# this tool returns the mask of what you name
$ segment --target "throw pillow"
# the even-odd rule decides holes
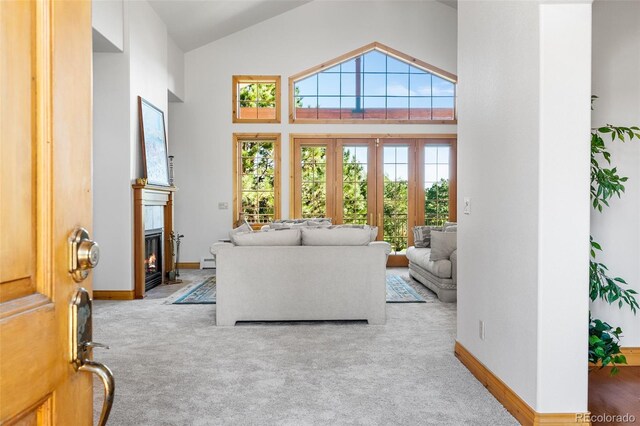
[[[307,222],[307,226],[310,227],[331,227],[331,222],[327,221],[319,220],[308,220]]]
[[[243,223],[242,225],[234,229],[229,232],[229,238],[233,243],[234,237],[234,235],[238,233],[251,232],[252,230],[251,226],[246,223]]]
[[[378,227],[376,226],[371,226],[370,229],[370,236],[371,242],[372,242],[376,241],[378,234]]]
[[[300,245],[301,234],[300,229],[290,229],[288,230],[281,230],[277,232],[247,232],[234,234],[233,243],[238,246],[295,246]]]
[[[413,226],[414,242],[414,246],[417,248],[426,248],[431,247],[431,232],[435,230],[440,232],[441,228],[436,226]]]
[[[451,255],[457,248],[457,232],[431,231],[431,244],[430,261],[444,260],[449,259]]]
[[[291,224],[289,224],[281,222],[274,222],[270,224],[270,228],[276,230],[286,229],[290,229],[291,228]]]
[[[451,225],[444,228],[444,232],[457,232],[457,225]]]

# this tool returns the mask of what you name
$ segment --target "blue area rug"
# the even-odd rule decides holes
[[[171,303],[176,304],[216,304],[216,276],[211,276],[204,281],[198,284],[188,286],[184,289],[180,290],[180,295]]]
[[[208,278],[203,282],[190,285],[179,291],[179,295],[173,300],[173,304],[216,304],[216,277],[213,276]],[[387,303],[426,303],[425,299],[419,294],[400,276],[387,274],[386,279],[386,299]]]
[[[426,303],[425,299],[412,288],[401,276],[395,275],[387,274],[386,279],[386,303]]]

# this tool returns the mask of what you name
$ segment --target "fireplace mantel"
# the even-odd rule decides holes
[[[145,236],[145,229],[144,206],[164,206],[164,235],[163,239],[164,247],[163,253],[164,261],[162,262],[163,268],[163,280],[164,282],[166,272],[172,270],[174,266],[170,246],[170,236],[173,229],[173,197],[176,187],[169,187],[150,185],[133,184],[134,218],[133,234],[134,250],[133,256],[134,272],[134,296],[137,300],[143,298],[145,294],[144,242]]]

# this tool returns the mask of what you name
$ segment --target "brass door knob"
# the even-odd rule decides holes
[[[85,240],[80,242],[77,253],[79,265],[81,269],[88,269],[95,268],[99,262],[100,254],[99,246],[96,242],[89,240]]]
[[[78,227],[72,233],[69,239],[69,271],[72,275],[75,281],[80,282],[87,278],[88,274],[88,270],[96,267],[99,261],[100,256],[100,252],[98,244],[90,239],[89,235],[86,229]]]

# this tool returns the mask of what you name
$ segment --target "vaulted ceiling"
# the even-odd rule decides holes
[[[150,4],[167,26],[170,36],[183,51],[189,51],[283,13],[309,2],[312,0],[168,0],[149,0]]]

